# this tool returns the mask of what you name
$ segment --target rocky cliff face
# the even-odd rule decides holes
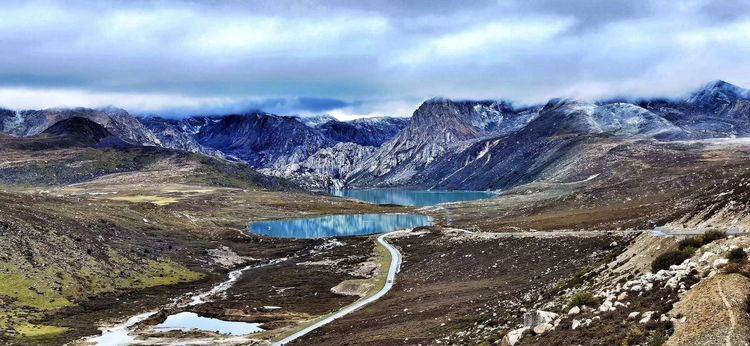
[[[235,157],[247,163],[253,168],[282,167],[286,165],[301,162],[321,148],[333,146],[335,143],[314,129],[307,126],[294,117],[285,117],[262,113],[251,113],[249,114],[224,116],[201,127],[195,137],[199,144],[220,151],[229,156]]]
[[[358,185],[392,185],[409,184],[410,178],[441,157],[456,146],[494,134],[503,135],[516,131],[535,116],[535,112],[515,112],[508,103],[484,101],[463,101],[457,102],[444,99],[433,99],[424,103],[416,110],[409,123],[397,136],[383,145],[377,153],[352,173],[351,182]]]
[[[334,141],[339,142],[346,142],[358,144],[364,146],[373,146],[378,147],[394,137],[408,124],[408,119],[402,118],[378,117],[353,120],[347,122],[335,120],[331,120],[316,126],[325,136]]]
[[[158,139],[162,146],[166,148],[179,150],[197,153],[201,153],[219,158],[225,158],[224,154],[220,151],[206,147],[198,143],[194,135],[205,125],[212,120],[208,118],[168,119],[157,117],[146,117],[139,119]]]
[[[375,147],[364,146],[348,142],[343,142],[329,148],[323,148],[318,151],[300,163],[288,165],[282,169],[275,169],[260,170],[263,173],[290,179],[299,185],[314,189],[335,188],[340,188],[344,187],[346,177],[362,162],[366,160],[375,153],[376,149]]]

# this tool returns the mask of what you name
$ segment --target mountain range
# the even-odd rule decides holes
[[[425,101],[410,118],[386,117],[340,121],[325,115],[311,117],[283,116],[260,112],[224,115],[194,116],[178,119],[131,115],[127,111],[111,107],[100,109],[80,108],[12,111],[0,109],[0,133],[19,138],[68,131],[81,131],[85,141],[107,135],[132,146],[152,146],[203,154],[226,160],[242,162],[266,174],[290,179],[300,185],[311,188],[380,187],[487,190],[503,189],[540,178],[563,181],[580,179],[584,169],[560,169],[570,166],[576,157],[596,155],[598,160],[615,159],[613,152],[599,149],[612,143],[647,143],[742,137],[750,135],[750,94],[747,90],[723,81],[711,82],[682,99],[607,100],[595,103],[568,99],[553,99],[542,105],[518,107],[507,101],[460,101],[438,98]],[[80,119],[87,119],[102,127],[82,126]]]

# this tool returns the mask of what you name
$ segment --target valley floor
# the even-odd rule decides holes
[[[156,344],[178,342],[245,344],[274,342],[322,316],[328,315],[381,287],[388,258],[373,237],[315,240],[270,239],[246,233],[247,222],[328,214],[414,212],[431,214],[438,223],[390,239],[403,255],[403,263],[392,290],[382,298],[293,342],[297,344],[476,344],[485,343],[558,344],[564,342],[587,344],[725,344],[726,334],[733,345],[750,336],[746,305],[748,296],[747,262],[731,265],[723,261],[732,248],[750,248],[748,236],[737,232],[747,229],[750,179],[746,145],[731,151],[712,149],[686,153],[669,146],[650,149],[674,152],[667,166],[632,152],[628,169],[570,181],[551,178],[504,191],[492,199],[417,209],[392,206],[378,206],[296,190],[274,191],[252,187],[219,185],[211,174],[190,177],[196,167],[159,162],[142,171],[103,174],[95,179],[46,187],[9,185],[0,187],[0,340],[5,344],[61,344],[99,333],[99,327],[121,322],[134,314],[154,309],[159,311],[134,329],[141,342]],[[260,323],[265,332],[237,338],[209,332],[157,333],[151,327],[180,310],[227,320]],[[728,231],[731,236],[694,245],[686,261],[654,273],[650,266],[655,257],[678,248],[678,241],[708,229]],[[225,279],[231,269],[276,262],[245,271],[231,288],[199,305],[171,304],[173,299],[206,290]],[[656,226],[680,231],[678,236],[664,236],[650,231]]]

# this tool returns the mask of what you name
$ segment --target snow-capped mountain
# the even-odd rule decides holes
[[[301,122],[310,127],[316,127],[324,124],[330,121],[335,121],[338,119],[326,114],[321,115],[314,115],[300,116],[296,116]]]
[[[516,110],[506,103],[471,102],[434,99],[427,101],[417,110],[408,126],[392,140],[384,144],[379,150],[352,173],[346,182],[352,186],[404,186],[424,188],[469,189],[491,189],[502,188],[528,181],[575,152],[578,143],[588,140],[662,140],[693,139],[750,135],[750,111],[748,107],[747,91],[725,82],[713,82],[684,99],[668,101],[661,100],[641,101],[638,105],[624,102],[596,104],[576,100],[553,99],[543,106]]]
[[[465,145],[467,141],[476,140],[492,134],[504,135],[518,130],[535,117],[535,112],[522,111],[516,112],[508,103],[488,101],[453,101],[441,98],[435,98],[425,102],[417,109],[406,127],[394,138],[383,145],[375,154],[352,173],[349,181],[357,185],[392,185],[409,184],[412,177],[459,144]]]
[[[555,98],[543,105],[517,108],[505,101],[456,101],[440,98],[431,99],[423,103],[410,118],[370,118],[343,122],[325,115],[309,117],[281,116],[260,112],[220,116],[194,116],[182,119],[164,119],[156,117],[137,118],[118,108],[91,109],[81,108],[14,111],[0,109],[0,133],[16,136],[37,135],[59,121],[75,117],[85,118],[101,125],[114,136],[134,145],[153,145],[242,161],[269,174],[286,177],[310,187],[408,187],[462,189],[493,189],[509,187],[548,173],[556,167],[573,167],[571,158],[584,156],[582,143],[615,143],[619,141],[659,141],[750,136],[750,91],[725,82],[717,81],[708,84],[683,99],[653,99],[634,102],[612,101],[595,103]]]
[[[218,154],[245,162],[255,168],[265,168],[265,172],[276,175],[290,176],[299,163],[323,149],[332,147],[338,143],[352,143],[363,146],[378,146],[394,137],[407,123],[408,119],[384,117],[354,120],[345,122],[336,120],[328,116],[313,117],[281,116],[259,112],[249,114],[220,116],[195,116],[178,120],[147,117],[140,120],[150,128],[165,145],[177,149]],[[345,150],[340,154],[344,156],[352,154],[351,150]],[[308,168],[312,168],[313,162],[308,162]],[[309,122],[310,119],[326,120]],[[347,145],[339,148],[351,149]],[[363,158],[355,155],[352,159]],[[327,170],[326,166],[320,169]]]
[[[693,108],[695,112],[702,112],[705,114],[711,114],[716,116],[733,117],[742,117],[747,118],[750,107],[750,90],[745,89],[720,80],[708,84],[691,95],[685,102],[685,103]]]
[[[542,108],[534,119],[521,129],[508,135],[485,138],[443,156],[417,173],[410,181],[411,185],[426,188],[453,189],[500,189],[534,180],[538,176],[546,173],[549,168],[573,157],[581,156],[581,144],[587,141],[633,139],[644,139],[680,135],[681,130],[661,117],[634,105],[617,103],[600,106],[580,101],[559,99],[553,99]]]
[[[670,122],[686,131],[687,136],[694,139],[736,136],[741,137],[750,136],[750,91],[723,81],[715,81],[704,86],[683,100],[667,100],[661,99],[638,102],[640,106],[660,115]]]
[[[547,126],[550,133],[561,134],[585,134],[609,136],[634,137],[645,137],[673,135],[678,137],[681,130],[662,117],[638,106],[626,103],[613,103],[600,106],[582,101],[561,99],[552,99],[539,112],[539,116],[528,126]]]

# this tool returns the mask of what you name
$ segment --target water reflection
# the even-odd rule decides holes
[[[214,332],[221,334],[236,335],[243,335],[263,331],[260,327],[258,323],[254,323],[227,321],[214,318],[200,316],[192,312],[181,312],[167,317],[165,321],[155,327],[156,330],[164,332],[174,330],[186,331],[196,330]]]
[[[321,217],[300,219],[259,222],[252,223],[247,227],[252,233],[279,238],[316,238],[353,236],[375,234],[433,224],[431,218],[423,215],[403,214],[352,214],[350,215],[336,215]]]
[[[489,198],[495,195],[491,192],[481,191],[447,191],[413,190],[381,189],[367,189],[365,190],[332,190],[330,193],[335,196],[347,197],[363,201],[374,204],[393,204],[407,206],[431,206],[437,204],[466,201]]]

